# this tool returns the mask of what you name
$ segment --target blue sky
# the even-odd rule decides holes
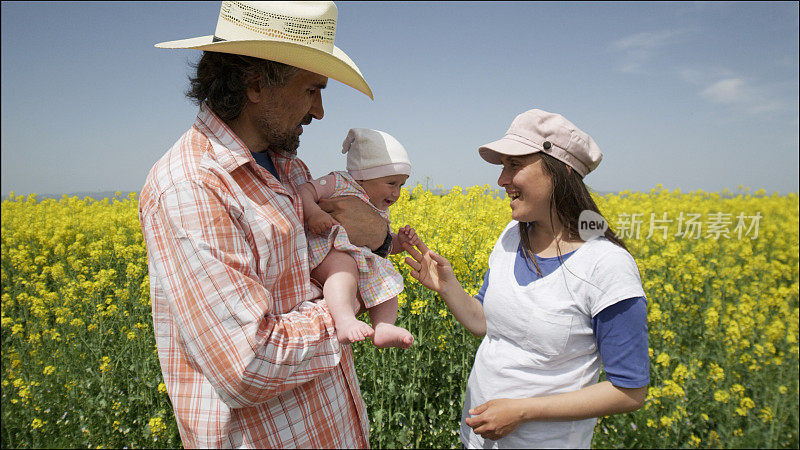
[[[476,147],[501,137],[517,114],[534,107],[562,114],[596,139],[605,156],[601,165],[584,180],[596,191],[647,191],[659,183],[670,189],[736,190],[738,185],[784,193],[798,191],[798,2],[719,3],[452,3],[337,2],[339,13],[336,43],[356,62],[375,93],[375,101],[332,79],[324,93],[325,118],[305,128],[299,153],[316,177],[345,167],[340,145],[350,127],[376,128],[394,135],[407,148],[414,168],[409,184],[456,185],[496,184],[499,171],[479,158]],[[156,49],[159,42],[213,34],[220,3],[44,3],[2,2],[2,196],[9,192],[51,194],[110,190],[139,191],[150,168],[193,122],[197,108],[184,97],[190,63],[199,57],[199,51]]]

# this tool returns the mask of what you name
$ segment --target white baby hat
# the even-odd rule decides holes
[[[354,128],[349,130],[348,134],[343,143],[342,154],[347,153],[347,170],[355,180],[366,180],[401,174],[410,175],[411,164],[405,149],[393,136],[381,131],[361,128]]]

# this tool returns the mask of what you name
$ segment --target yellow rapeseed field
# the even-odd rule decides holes
[[[599,447],[721,447],[798,448],[798,194],[770,195],[741,188],[736,192],[679,192],[658,187],[647,193],[625,192],[594,196],[601,210],[636,258],[648,299],[651,382],[647,402],[640,411],[599,420],[592,445]],[[2,447],[179,447],[180,441],[154,349],[146,253],[138,220],[136,195],[103,200],[68,198],[43,200],[12,194],[2,203]],[[463,389],[479,341],[458,325],[438,297],[417,285],[397,255],[391,257],[407,281],[398,322],[417,337],[410,351],[394,349],[377,350],[366,342],[355,345],[357,368],[371,421],[373,447],[456,447]],[[493,243],[510,218],[507,199],[487,186],[457,187],[441,196],[419,186],[405,191],[391,211],[394,227],[411,224],[429,245],[449,259],[467,291],[474,294],[480,286]]]

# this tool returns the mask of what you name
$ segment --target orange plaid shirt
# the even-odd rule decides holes
[[[155,337],[162,371],[184,447],[274,448],[279,447],[358,448],[368,447],[368,422],[349,346],[338,345],[332,319],[319,289],[310,281],[307,244],[302,218],[302,203],[296,187],[312,178],[306,166],[297,158],[271,154],[282,183],[257,164],[242,141],[203,104],[193,125],[150,171],[140,198],[139,215],[147,249]]]

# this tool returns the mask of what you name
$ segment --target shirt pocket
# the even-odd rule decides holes
[[[523,341],[523,346],[546,356],[556,356],[564,353],[568,341],[571,334],[573,315],[552,313],[538,308],[531,308],[528,320],[528,330]]]

